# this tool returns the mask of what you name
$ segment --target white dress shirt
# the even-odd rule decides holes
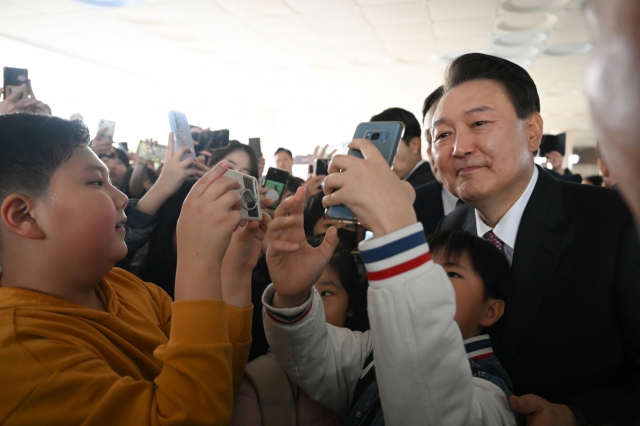
[[[477,209],[475,211],[477,235],[482,238],[487,232],[492,231],[498,238],[504,242],[504,249],[505,255],[510,265],[513,259],[515,243],[519,226],[523,213],[532,193],[538,178],[539,173],[537,167],[535,167],[528,185],[520,197],[511,207],[499,221],[493,229],[485,223],[480,216]]]
[[[441,194],[443,204],[444,214],[445,216],[452,212],[457,206],[458,198],[447,190],[443,184]]]

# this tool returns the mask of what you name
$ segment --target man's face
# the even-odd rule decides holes
[[[483,79],[466,82],[449,90],[443,97],[435,110],[434,117],[432,151],[437,170],[444,184],[449,191],[474,207],[493,198],[498,200],[504,197],[506,192],[515,191],[522,191],[530,179],[534,164],[532,153],[538,149],[542,132],[542,121],[539,115],[535,113],[525,120],[519,119],[513,106],[501,84],[490,80]]]
[[[94,268],[98,265],[109,268],[126,255],[127,249],[124,240],[124,224],[126,217],[124,213],[127,197],[110,184],[108,169],[88,147],[75,148],[72,157],[56,170],[52,177],[48,193],[37,206],[40,212],[38,216],[49,240],[54,244],[59,255],[67,259],[75,259],[76,265],[84,265],[88,268]]]
[[[113,185],[119,186],[123,177],[127,170],[127,166],[120,160],[116,153],[113,147],[110,152],[101,156],[100,158],[104,163],[107,167],[109,171],[109,177]]]
[[[610,174],[617,182],[624,197],[629,203],[637,221],[640,221],[640,192],[636,189],[640,183],[640,119],[640,56],[640,3],[636,1],[614,0],[595,0],[590,2],[586,14],[588,28],[592,37],[593,45],[586,75],[586,85],[593,125],[600,143],[601,153],[607,164]]]
[[[282,169],[286,170],[292,173],[293,159],[285,152],[279,152],[279,153],[275,155],[276,167]]]

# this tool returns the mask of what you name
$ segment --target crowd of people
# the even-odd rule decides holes
[[[537,88],[527,71],[508,60],[481,53],[462,54],[446,68],[442,85],[426,96],[421,121],[403,108],[390,108],[371,117],[370,121],[400,121],[406,126],[392,169],[369,139],[355,139],[348,147],[361,152],[364,159],[315,149],[317,159],[332,157],[326,172],[293,177],[294,154],[284,147],[274,152],[275,165],[291,174],[279,199],[262,198],[262,220],[242,221],[238,181],[224,174],[231,169],[265,182],[265,158],[238,140],[213,148],[201,127],[191,126],[195,155],[186,158],[187,146],[175,148],[171,134],[161,163],[142,153],[159,145],[146,139],[135,154],[117,146],[100,131],[93,139],[80,119],[60,119],[28,89],[27,99],[8,94],[0,104],[0,268],[0,424],[371,425],[640,425],[640,205],[640,143],[635,141],[640,103],[640,4],[621,0],[591,0],[585,12],[594,43],[587,84],[602,176],[579,185],[562,166],[562,155],[554,150],[547,155],[549,168],[534,164],[544,130]],[[344,204],[359,218],[357,223],[335,222],[324,216],[325,208]]]

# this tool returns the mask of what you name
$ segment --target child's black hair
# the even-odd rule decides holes
[[[349,298],[348,309],[352,310],[352,316],[346,318],[344,327],[354,331],[365,331],[369,329],[369,321],[367,311],[367,284],[361,282],[358,271],[356,260],[352,254],[350,245],[341,241],[336,248],[329,262],[329,266],[337,273],[339,279]],[[324,235],[314,237],[306,239],[312,247],[317,247],[323,243]]]
[[[314,236],[313,230],[317,222],[324,217],[325,209],[322,204],[322,200],[325,193],[319,192],[308,199],[305,203],[303,212],[304,220],[304,228],[305,234],[308,238]]]
[[[489,241],[464,231],[443,231],[431,235],[428,239],[431,252],[435,253],[439,252],[443,254],[445,259],[452,262],[458,262],[461,256],[466,253],[470,258],[474,272],[483,280],[485,300],[491,298],[505,301],[508,297],[510,284],[510,266],[505,256]]]
[[[72,156],[74,148],[88,146],[90,142],[89,132],[86,126],[79,120],[72,121],[50,116],[25,113],[13,113],[0,116],[0,202],[10,194],[17,192],[32,196],[41,196],[48,190],[51,178],[55,171]]]

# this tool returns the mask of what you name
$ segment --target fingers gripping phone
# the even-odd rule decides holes
[[[28,70],[26,69],[13,68],[9,67],[4,67],[4,90],[3,95],[5,99],[15,91],[19,90],[23,91],[23,92],[18,99],[20,100],[28,97],[28,90],[25,86],[24,90],[19,86],[28,84]]]
[[[390,167],[393,165],[400,141],[404,131],[404,124],[400,122],[367,122],[358,124],[353,139],[369,139],[386,160]],[[343,222],[354,223],[358,222],[356,215],[344,205],[339,205],[335,206],[331,206],[325,210],[325,216],[332,220]],[[358,150],[350,149],[347,154],[353,156],[363,159],[362,153]]]
[[[174,137],[174,151],[178,150],[181,146],[187,146],[190,150],[190,152],[186,152],[181,159],[182,160],[189,158],[195,159],[195,149],[189,125],[185,113],[174,111],[169,111],[169,118],[170,124]]]
[[[275,204],[270,208],[276,209],[280,202],[288,179],[290,175],[288,171],[270,167],[265,177],[264,188],[268,190],[265,195],[266,197],[274,200]]]
[[[242,220],[262,220],[262,214],[260,202],[260,197],[257,178],[232,170],[228,170],[224,175],[235,179],[240,183],[241,188],[235,190],[242,198],[241,210]]]

